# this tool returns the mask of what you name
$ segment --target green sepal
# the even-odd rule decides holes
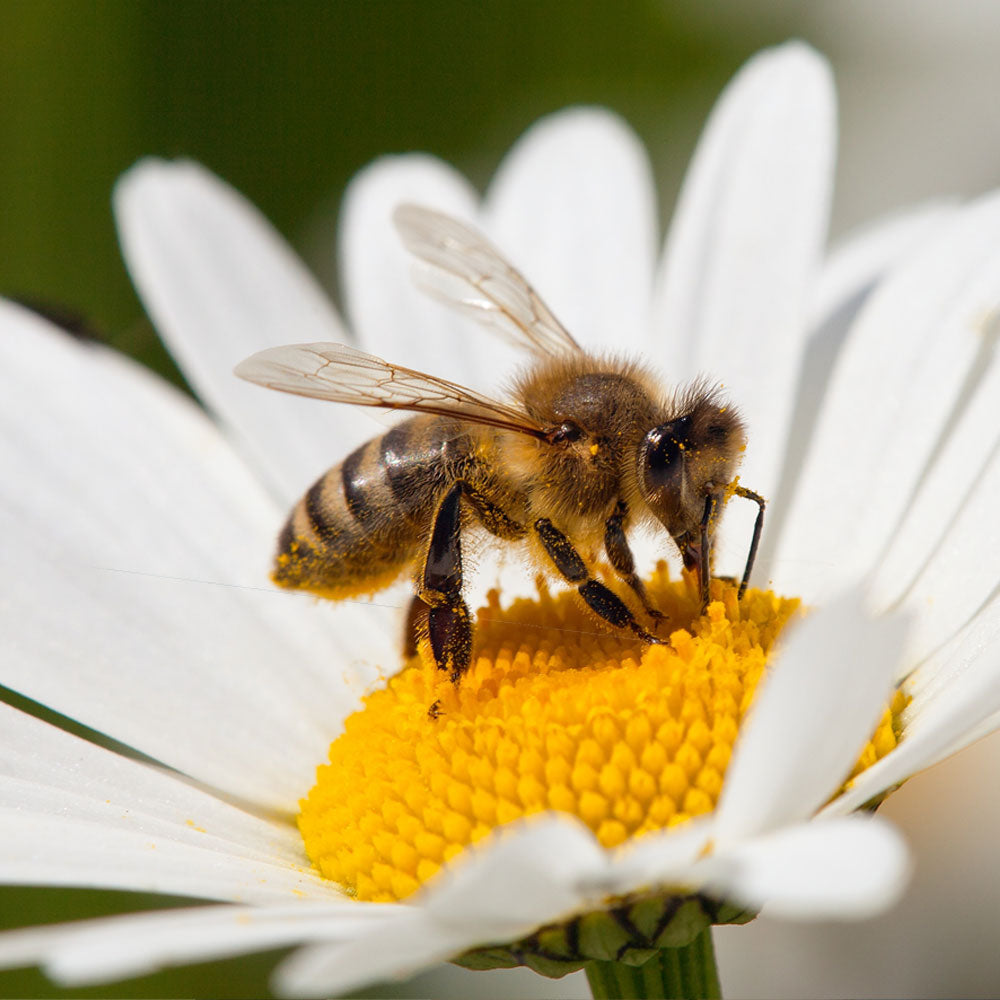
[[[712,921],[701,902],[695,897],[684,901],[678,906],[671,919],[665,925],[654,941],[658,948],[677,948],[686,946],[711,925]]]
[[[639,998],[666,998],[670,1000],[717,1000],[721,995],[710,926],[683,947],[657,949],[648,961],[639,966],[617,961],[594,960],[586,965],[586,974],[594,1000],[635,1000]]]
[[[514,968],[523,964],[511,951],[502,947],[472,949],[452,960],[452,964],[475,971],[483,971]]]
[[[610,911],[597,911],[585,914],[577,919],[579,954],[593,960],[613,961],[633,943],[632,937],[625,928],[615,921]]]
[[[554,959],[537,953],[533,954],[527,953],[524,957],[524,965],[539,974],[548,978],[559,979],[570,973],[578,971],[586,966],[586,962],[581,960],[563,961]]]
[[[480,970],[525,966],[548,978],[560,978],[593,962],[610,962],[629,967],[645,966],[663,950],[686,948],[714,924],[744,923],[756,916],[751,912],[696,893],[681,895],[647,895],[623,899],[603,910],[589,912],[559,924],[547,925],[528,937],[514,943],[494,944],[471,950],[454,959],[452,963],[466,968]]]

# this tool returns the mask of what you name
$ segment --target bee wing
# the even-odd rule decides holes
[[[345,345],[329,343],[282,346],[258,352],[236,366],[235,375],[260,385],[297,395],[344,403],[449,416],[544,438],[546,431],[522,410],[489,398],[461,385],[388,362]]]
[[[425,291],[475,318],[517,346],[541,355],[556,356],[583,351],[580,346],[556,318],[528,282],[481,233],[465,223],[437,211],[411,204],[403,204],[394,211],[393,219],[405,246],[421,263],[415,270],[416,281]]]

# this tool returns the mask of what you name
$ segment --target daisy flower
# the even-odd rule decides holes
[[[4,542],[0,682],[120,744],[120,754],[0,704],[0,878],[11,884],[135,888],[217,904],[15,931],[0,937],[0,965],[40,963],[60,983],[101,981],[180,963],[298,944],[276,972],[276,989],[295,996],[337,993],[449,959],[478,968],[524,964],[553,976],[585,966],[596,994],[670,988],[706,996],[716,987],[708,926],[767,912],[801,919],[865,916],[890,906],[905,885],[908,854],[893,828],[864,809],[911,775],[995,728],[1000,720],[996,531],[989,514],[999,475],[993,317],[1000,301],[1000,198],[923,208],[874,227],[823,259],[834,137],[833,91],[822,59],[795,43],[755,57],[723,93],[697,151],[658,264],[653,190],[643,149],[619,119],[599,110],[567,110],[537,123],[507,156],[483,199],[449,167],[425,155],[380,160],[352,182],[343,211],[341,255],[347,326],[269,226],[240,196],[195,164],[142,161],[123,178],[114,198],[126,261],[149,312],[209,413],[110,350],[74,342],[15,305],[1,306]],[[319,474],[379,431],[363,413],[263,391],[233,378],[232,367],[252,352],[290,342],[351,341],[371,353],[490,392],[517,357],[414,288],[390,215],[400,202],[421,203],[471,221],[504,250],[584,347],[642,354],[676,382],[718,372],[752,430],[740,478],[771,501],[755,583],[743,601],[720,579],[704,615],[688,583],[656,567],[649,591],[672,616],[670,645],[644,647],[598,628],[567,595],[525,588],[523,566],[493,570],[484,551],[478,575],[504,580],[480,617],[475,663],[457,688],[422,659],[401,659],[399,591],[365,601],[322,602],[267,586],[273,541],[289,508]],[[739,573],[753,514],[730,505],[718,536],[717,572]]]

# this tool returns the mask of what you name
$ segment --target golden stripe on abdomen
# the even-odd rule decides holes
[[[436,416],[417,416],[396,425],[383,436],[365,443],[316,482],[299,501],[280,537],[273,578],[280,585],[336,598],[373,592],[389,584],[415,559],[429,532],[436,503],[467,462],[472,444],[460,421]]]
[[[419,533],[415,524],[401,514],[386,474],[380,463],[381,443],[378,438],[357,449],[312,485],[297,505],[279,537],[273,580],[281,586],[309,591],[334,598],[372,592],[390,583],[411,560]]]

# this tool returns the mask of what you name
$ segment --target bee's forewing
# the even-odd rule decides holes
[[[416,205],[404,204],[396,209],[393,218],[405,246],[418,259],[414,272],[418,284],[427,292],[474,318],[519,347],[544,356],[558,356],[582,351],[579,345],[559,322],[525,278],[474,228],[448,215]]]
[[[397,365],[345,345],[329,343],[279,346],[259,352],[240,363],[234,371],[240,377],[269,388],[302,396],[351,404],[444,415],[541,437],[545,431],[521,409],[493,399],[453,382]]]

